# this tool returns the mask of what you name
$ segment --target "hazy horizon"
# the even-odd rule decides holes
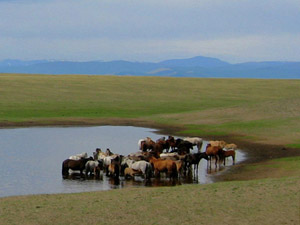
[[[231,63],[269,61],[300,61],[300,27],[296,21],[300,21],[300,1],[294,0],[245,0],[241,1],[231,0],[226,1],[192,0],[183,1],[177,0],[167,0],[163,1],[151,0],[140,1],[134,0],[96,0],[90,1],[68,0],[0,0],[0,60],[8,59],[31,60],[100,61],[121,60],[143,62],[157,62],[169,59],[176,59],[191,58],[197,56],[213,57]]]

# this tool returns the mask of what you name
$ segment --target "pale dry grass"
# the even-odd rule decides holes
[[[60,195],[44,195],[4,198],[0,199],[0,225],[13,224],[131,224],[207,224],[262,224],[299,224],[299,190],[300,182],[298,178],[286,178],[278,180],[264,180],[241,182],[226,182],[204,185],[189,185],[173,187],[155,188],[134,188],[118,190],[87,193]]]

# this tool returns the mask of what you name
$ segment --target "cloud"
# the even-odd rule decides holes
[[[199,1],[193,0],[182,1],[178,0],[167,0],[163,1],[153,0],[144,1],[132,0],[88,0],[84,1],[74,0],[54,0],[42,1],[34,0],[0,1],[0,29],[1,35],[0,58],[6,58],[13,54],[22,57],[48,57],[52,58],[63,57],[67,59],[78,58],[80,52],[83,58],[100,58],[104,59],[113,58],[140,58],[144,54],[145,59],[153,57],[153,59],[196,55],[201,54],[208,54],[212,56],[220,56],[228,54],[227,58],[241,57],[241,59],[253,58],[253,50],[257,45],[261,48],[258,58],[274,56],[272,49],[279,49],[287,45],[291,46],[294,42],[286,43],[299,37],[300,29],[296,21],[300,21],[300,2],[295,0],[267,0],[263,1],[253,0],[230,0],[226,1],[216,0],[212,1],[206,0]],[[34,47],[35,42],[43,50],[19,51],[17,45],[20,49],[29,46]],[[286,57],[294,59],[297,54],[286,52]],[[14,53],[8,50],[14,48]],[[15,46],[10,46],[12,42]]]

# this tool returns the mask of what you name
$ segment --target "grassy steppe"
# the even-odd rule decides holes
[[[100,124],[123,120],[135,123],[143,121],[154,126],[165,125],[177,126],[183,128],[182,135],[191,134],[201,136],[238,136],[243,139],[254,142],[278,144],[294,147],[300,147],[300,80],[269,80],[247,79],[208,79],[186,78],[150,77],[110,76],[60,76],[38,75],[0,74],[0,122],[3,126],[14,125],[19,126],[23,124],[63,124],[67,123],[74,124]]]
[[[0,79],[0,126],[76,124],[117,124],[144,125],[156,127],[175,127],[174,131],[187,135],[211,136],[217,138],[226,137],[244,142],[270,144],[300,148],[300,80],[213,79],[146,77],[91,76],[64,76],[1,74]],[[151,224],[300,224],[300,157],[270,160],[260,163],[233,166],[233,171],[229,177],[230,182],[221,182],[203,185],[187,185],[174,187],[152,188],[137,188],[76,194],[40,195],[0,198],[0,224]],[[262,151],[267,157],[270,151]],[[281,150],[281,155],[290,150]]]
[[[279,224],[291,224],[298,225],[300,221],[299,216],[299,192],[300,180],[299,177],[272,179],[247,181],[223,182],[206,185],[189,185],[159,188],[133,188],[118,190],[73,194],[43,195],[0,198],[0,225],[23,224],[79,224],[130,224],[134,225],[141,224],[184,224],[188,225],[197,224],[235,224],[258,224],[262,225]]]

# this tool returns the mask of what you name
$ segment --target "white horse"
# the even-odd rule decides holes
[[[88,156],[86,152],[82,152],[84,153],[77,154],[69,157],[69,159],[76,160],[85,159],[83,158],[88,158]]]
[[[152,168],[151,163],[150,163],[146,161],[143,160],[135,162],[130,166],[128,166],[134,170],[139,171],[141,171],[146,179],[147,179],[151,178],[152,174]]]
[[[104,152],[100,152],[96,153],[94,151],[93,156],[94,154],[94,159],[97,160],[102,160],[107,156]]]
[[[121,166],[125,166],[127,164],[128,167],[132,167],[131,166],[135,161],[127,157],[125,157],[122,159]]]
[[[100,171],[103,167],[103,161],[95,160],[92,160],[88,161],[85,165],[85,172],[86,176],[93,174],[94,174],[99,177],[100,173]]]
[[[200,151],[203,143],[203,139],[198,137],[187,137],[182,140],[187,141],[193,144],[194,145],[196,145],[198,149],[198,151]]]
[[[172,153],[162,153],[160,154],[160,158],[173,157],[177,157],[178,155],[178,153],[176,152]]]

